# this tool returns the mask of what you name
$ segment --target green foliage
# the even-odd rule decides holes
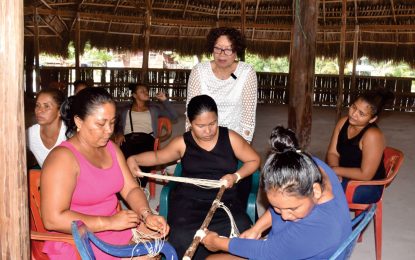
[[[289,69],[289,62],[287,57],[283,57],[273,58],[274,57],[264,59],[255,54],[247,53],[246,53],[245,57],[245,61],[253,67],[255,71],[262,72],[288,73]]]
[[[339,67],[337,59],[328,59],[324,57],[317,57],[315,61],[315,74],[338,74],[339,72]]]
[[[360,72],[368,75],[377,76],[408,77],[415,77],[415,72],[409,64],[402,62],[384,61],[378,62],[374,62],[363,56],[358,62],[373,68],[371,71]],[[263,58],[255,54],[250,53],[246,53],[245,62],[249,63],[257,72],[289,73],[289,57],[267,58]],[[81,64],[86,64],[89,66],[106,66],[106,62],[111,61],[114,57],[111,51],[97,49],[88,42],[85,47],[84,52],[81,57]],[[317,57],[315,63],[315,74],[327,74],[338,75],[339,71],[339,65],[337,59],[321,57]],[[211,55],[195,56],[182,56],[173,52],[169,52],[172,58],[180,64],[182,68],[190,69],[198,62],[206,61],[212,59]],[[75,60],[75,51],[74,44],[72,41],[68,47],[68,59],[63,61],[62,57],[42,54],[41,59],[47,63],[53,64],[57,63],[68,66],[73,65]],[[353,65],[351,61],[347,61],[345,68],[345,74],[348,75],[352,74]]]

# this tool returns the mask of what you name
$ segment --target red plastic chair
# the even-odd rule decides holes
[[[40,179],[41,173],[40,169],[31,169],[29,172],[29,185],[30,207],[30,228],[31,250],[31,259],[41,260],[45,259],[49,259],[47,255],[42,252],[44,241],[53,241],[66,242],[72,244],[75,248],[75,243],[71,235],[67,234],[51,233],[44,228],[40,213]],[[80,259],[79,255],[77,259]]]
[[[154,147],[154,151],[158,150],[160,148],[160,144],[165,141],[171,136],[172,132],[172,124],[169,118],[165,117],[162,117],[158,118],[158,129],[157,133],[158,133],[157,137],[155,138]],[[156,181],[150,178],[149,183],[150,198],[154,198],[155,197],[156,189]],[[156,170],[154,170],[150,173],[156,174]],[[162,168],[158,168],[157,170],[161,171],[164,169]]]
[[[371,204],[361,204],[353,203],[352,201],[354,193],[357,187],[364,185],[383,185],[385,189],[389,186],[396,176],[401,165],[404,159],[404,154],[400,151],[396,149],[390,147],[386,147],[384,151],[384,164],[386,173],[386,177],[380,180],[364,181],[355,181],[357,180],[349,181],[346,190],[346,197],[350,210],[355,212],[356,215],[358,215],[363,211],[367,209]],[[374,223],[375,240],[376,254],[376,259],[381,260],[382,252],[382,203],[383,193],[382,196],[376,204],[377,206],[375,214]],[[360,242],[362,238],[360,236],[359,241]]]

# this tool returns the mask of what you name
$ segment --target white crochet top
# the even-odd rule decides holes
[[[191,98],[198,95],[205,94],[211,96],[215,101],[218,107],[218,121],[220,126],[224,126],[229,128],[240,134],[246,141],[251,142],[254,134],[256,118],[257,94],[257,80],[256,73],[251,66],[243,62],[239,62],[236,69],[233,74],[237,77],[235,80],[231,75],[228,79],[222,80],[216,77],[211,67],[210,61],[196,64],[192,70],[189,79],[187,91],[187,98],[186,107]],[[189,129],[189,122],[186,121],[186,129]]]
[[[64,141],[67,139],[65,134],[66,130],[66,126],[62,121],[58,137],[56,142],[53,146],[53,147],[49,149],[44,145],[40,135],[40,125],[36,124],[32,126],[29,128],[27,133],[28,137],[28,145],[31,152],[32,152],[36,159],[40,167],[42,167],[45,160],[50,151],[55,147],[59,145]]]

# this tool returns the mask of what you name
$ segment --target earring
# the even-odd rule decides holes
[[[79,132],[80,130],[81,129],[77,127],[77,130],[75,131]]]

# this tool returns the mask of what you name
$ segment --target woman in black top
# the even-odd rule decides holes
[[[245,211],[245,207],[242,203],[242,198],[239,197],[234,184],[240,180],[249,176],[259,167],[260,157],[243,138],[235,132],[224,127],[218,127],[217,107],[213,99],[206,95],[193,97],[187,106],[187,115],[192,128],[182,136],[175,137],[166,147],[156,152],[148,152],[133,156],[128,159],[128,164],[132,173],[138,174],[138,166],[149,166],[161,164],[181,159],[183,177],[199,178],[216,180],[225,179],[229,182],[221,201],[230,209],[240,232],[250,228],[251,223]],[[170,200],[168,220],[170,227],[170,233],[169,240],[175,248],[180,258],[184,255],[185,251],[191,243],[196,232],[202,223],[219,189],[205,189],[189,184],[178,184],[173,192]],[[229,236],[231,227],[229,219],[224,211],[218,209],[208,227],[223,236]],[[211,253],[200,245],[193,259],[204,259]],[[243,162],[242,168],[237,169],[238,160]]]
[[[385,140],[382,132],[375,123],[384,106],[394,96],[391,92],[383,89],[379,89],[375,92],[369,92],[359,96],[355,102],[350,106],[348,115],[339,120],[334,130],[328,150],[326,159],[329,166],[331,166],[342,182],[343,188],[346,189],[349,180],[373,180],[385,178],[385,170],[383,162],[383,152],[385,148]],[[357,188],[353,198],[353,202],[358,203],[372,203],[377,202],[381,197],[384,186],[362,186]]]

